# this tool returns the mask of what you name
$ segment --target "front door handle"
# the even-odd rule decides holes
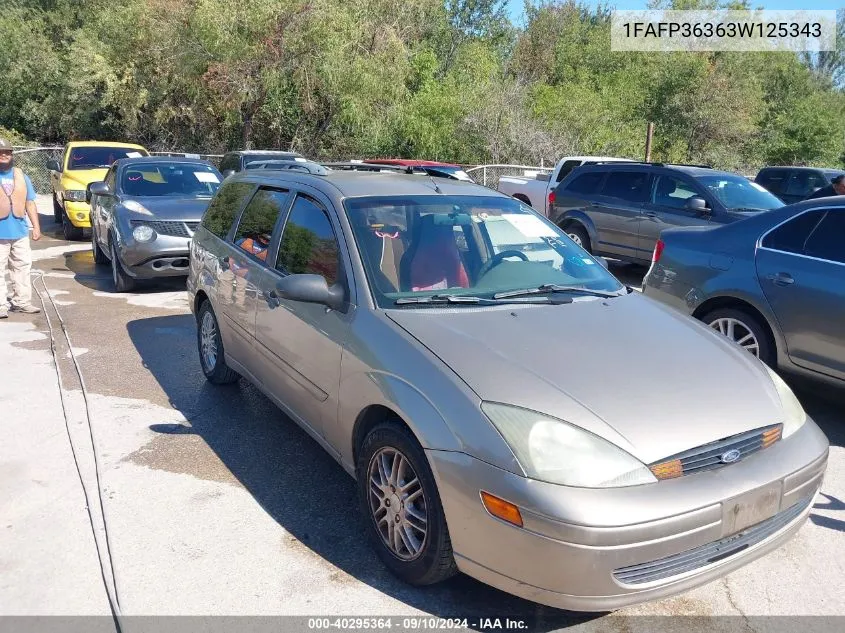
[[[793,284],[795,281],[793,277],[789,273],[783,272],[778,272],[780,273],[770,275],[766,278],[772,281],[775,285],[782,286],[787,286]]]
[[[274,289],[266,294],[266,298],[269,308],[273,309],[279,306],[281,302],[281,298]]]
[[[218,260],[219,266],[222,271],[226,271],[230,269],[230,260],[228,256],[227,256]]]

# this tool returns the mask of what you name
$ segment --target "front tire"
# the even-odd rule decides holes
[[[64,212],[54,193],[53,198],[53,202],[54,222],[57,224],[63,224]]]
[[[720,308],[712,311],[702,316],[701,320],[711,328],[729,338],[765,363],[768,367],[776,368],[776,356],[769,329],[758,318],[743,310],[734,308]]]
[[[92,252],[94,261],[96,265],[104,265],[109,263],[109,259],[103,251],[98,242],[96,230],[92,224],[91,236],[92,242]]]
[[[407,583],[420,586],[433,584],[445,580],[457,572],[445,517],[434,478],[422,448],[408,430],[398,422],[385,422],[372,429],[362,443],[356,465],[360,508],[366,519],[368,533],[380,558],[392,573]]]
[[[197,338],[201,367],[207,379],[213,384],[221,385],[233,383],[241,377],[226,364],[223,344],[217,319],[209,301],[204,301],[200,307],[197,316],[198,323]]]
[[[75,226],[71,223],[67,215],[63,213],[62,224],[64,238],[69,241],[77,241],[83,239],[83,229]]]
[[[122,293],[131,291],[136,286],[136,281],[126,273],[120,260],[115,246],[114,240],[112,240],[110,249],[111,251],[111,260],[112,278],[116,292]]]

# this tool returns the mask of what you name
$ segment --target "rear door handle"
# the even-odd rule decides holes
[[[780,273],[770,275],[766,278],[772,281],[775,285],[782,286],[787,286],[793,284],[795,281],[793,277],[788,273],[782,272],[778,272]]]

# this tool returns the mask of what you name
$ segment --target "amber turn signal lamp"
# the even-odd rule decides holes
[[[523,524],[520,512],[517,506],[509,502],[484,491],[480,492],[483,505],[491,515],[522,528]]]
[[[682,476],[683,472],[683,467],[680,460],[677,459],[652,465],[649,468],[658,480],[662,480],[674,478]]]

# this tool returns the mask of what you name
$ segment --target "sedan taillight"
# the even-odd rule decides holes
[[[655,245],[652,258],[652,263],[658,263],[665,247],[664,240],[658,239]]]

